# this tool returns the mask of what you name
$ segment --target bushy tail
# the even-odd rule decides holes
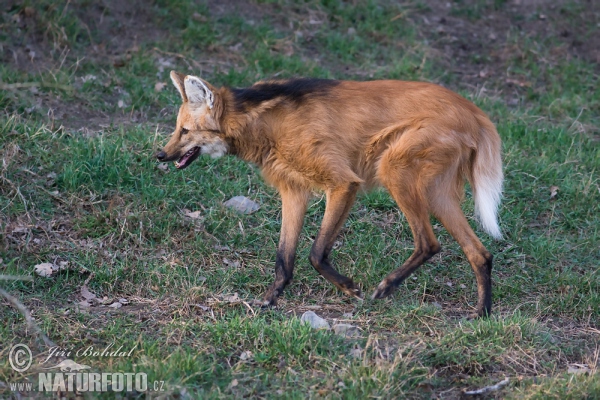
[[[474,192],[475,212],[483,229],[489,234],[498,240],[503,237],[497,219],[497,212],[502,196],[503,177],[501,155],[501,144],[500,139],[494,127],[492,126],[484,129],[480,138],[476,152],[474,163],[472,166],[472,180],[471,184]]]

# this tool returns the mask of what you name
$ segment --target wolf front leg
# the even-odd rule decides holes
[[[332,249],[336,239],[342,228],[354,203],[359,186],[356,182],[327,190],[326,195],[326,208],[321,227],[312,247],[310,255],[310,261],[314,268],[324,277],[345,293],[356,298],[362,298],[361,290],[355,285],[352,279],[341,274],[332,267],[329,258],[329,254]]]
[[[276,305],[277,298],[292,279],[296,252],[298,241],[307,207],[309,192],[301,189],[279,188],[282,201],[282,219],[279,243],[276,256],[275,273],[275,280],[264,295],[264,306]]]

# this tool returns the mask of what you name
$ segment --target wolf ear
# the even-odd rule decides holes
[[[175,87],[176,87],[180,94],[183,102],[187,102],[188,100],[186,94],[184,85],[185,75],[177,72],[175,71],[171,71],[170,74],[171,79]]]
[[[206,103],[208,107],[212,109],[214,102],[214,94],[203,81],[199,78],[194,76],[187,75],[184,80],[185,93],[190,103]]]

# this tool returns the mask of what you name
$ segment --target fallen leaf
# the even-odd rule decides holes
[[[117,301],[118,302],[114,302],[107,307],[111,308],[118,309],[122,307],[122,304],[121,303]]]
[[[125,106],[125,104],[123,100],[119,100],[117,106],[118,104],[118,108],[124,108]]]
[[[240,354],[240,359],[243,361],[245,361],[252,358],[253,357],[253,353],[250,351],[245,351]]]
[[[95,300],[96,299],[96,295],[91,292],[88,288],[87,285],[85,285],[81,287],[81,296],[87,301]]]
[[[550,192],[550,199],[552,199],[556,197],[558,193],[559,189],[559,187],[557,186],[552,186],[549,188]]]
[[[27,233],[29,232],[29,228],[26,226],[16,226],[12,231],[13,234],[17,233],[21,234],[23,233]]]
[[[531,87],[531,82],[516,79],[508,78],[504,81],[508,84],[511,84],[522,87]]]
[[[44,277],[49,277],[53,274],[54,270],[54,265],[50,263],[42,263],[35,266],[34,265],[34,270],[37,275]]]
[[[169,168],[167,163],[159,163],[157,166],[158,169],[162,171],[168,171]]]
[[[230,296],[226,296],[222,299],[226,302],[231,303],[239,303],[241,302],[241,298],[240,300],[238,293],[234,293],[234,294]]]
[[[163,90],[166,85],[166,83],[164,82],[157,82],[154,87],[154,90],[157,92],[159,92]]]
[[[231,267],[235,268],[239,268],[240,266],[240,262],[238,261],[234,261],[230,260],[227,258],[223,258],[223,263],[228,266]]]
[[[574,374],[583,374],[591,372],[590,368],[586,365],[582,364],[571,364],[573,365],[569,365],[567,372],[567,373]]]
[[[184,215],[189,218],[193,219],[197,219],[201,218],[201,211],[196,211],[184,210]]]
[[[237,379],[233,379],[230,384],[230,387],[236,387],[239,383]]]
[[[120,304],[125,305],[129,304],[129,301],[128,300],[124,298],[120,298],[118,301]]]
[[[209,19],[205,16],[197,12],[194,12],[192,16],[193,19],[200,22],[207,22],[208,20]]]

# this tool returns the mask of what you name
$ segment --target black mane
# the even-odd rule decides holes
[[[248,88],[232,89],[235,101],[236,108],[239,110],[245,110],[247,106],[256,106],[263,102],[271,100],[279,97],[283,97],[294,102],[299,103],[306,99],[308,96],[321,95],[327,94],[331,88],[339,84],[339,81],[326,79],[312,78],[297,78],[284,81],[279,81],[258,83]]]

